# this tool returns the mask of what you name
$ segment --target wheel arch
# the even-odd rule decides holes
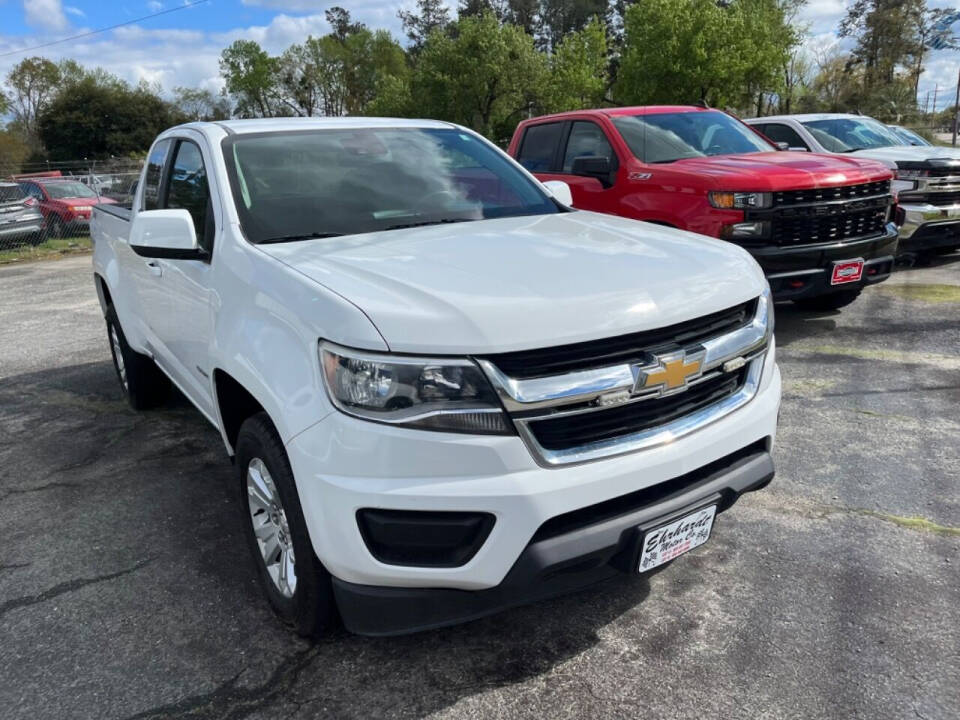
[[[218,368],[213,371],[213,383],[217,410],[219,417],[221,433],[230,456],[235,455],[236,443],[240,429],[246,419],[260,412],[265,412],[276,428],[276,422],[264,406],[244,385],[223,369]]]

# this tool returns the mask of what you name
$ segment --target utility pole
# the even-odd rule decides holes
[[[960,71],[958,71],[958,82],[956,92],[954,111],[952,134],[952,146],[956,148],[957,142],[958,128],[957,126],[960,121]]]
[[[937,106],[938,83],[935,86],[933,98],[933,102],[931,110],[931,127],[933,122],[933,117],[935,117]]]

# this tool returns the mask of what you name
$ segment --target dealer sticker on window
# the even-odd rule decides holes
[[[705,543],[710,535],[717,507],[713,505],[696,511],[673,522],[650,531],[644,537],[639,563],[639,572],[646,572],[675,558]]]

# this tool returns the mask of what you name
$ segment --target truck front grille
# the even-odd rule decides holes
[[[889,180],[838,187],[784,191],[773,193],[773,208],[747,211],[745,216],[748,221],[763,221],[766,225],[763,235],[753,240],[737,241],[746,246],[794,246],[833,243],[882,235],[887,225],[892,198]]]
[[[659,329],[581,343],[477,358],[525,443],[540,465],[549,467],[594,460],[672,442],[736,410],[751,400],[758,390],[772,328],[772,301],[768,291],[758,297],[721,311]]]
[[[821,217],[812,216],[773,219],[771,227],[771,237],[776,244],[783,246],[835,242],[849,239],[882,234],[887,221],[887,209],[883,208],[846,212],[831,216]]]
[[[901,204],[918,203],[924,203],[939,206],[950,206],[960,203],[960,190],[952,190],[954,191],[935,192],[931,192],[920,194],[901,194],[900,199]]]
[[[773,196],[773,203],[774,207],[855,199],[880,195],[886,195],[890,193],[890,180],[836,187],[794,190],[775,192]]]
[[[705,339],[733,330],[744,325],[756,313],[757,299],[721,311],[663,328],[597,340],[552,347],[491,355],[486,358],[508,376],[519,379],[527,379],[610,365],[640,361],[647,352],[671,345],[683,346],[694,345]]]
[[[742,388],[746,377],[746,367],[735,373],[720,372],[698,383],[685,392],[642,402],[623,405],[608,409],[536,420],[529,423],[530,430],[541,447],[550,450],[563,450],[588,444],[601,442],[652,428],[698,411],[730,396]]]

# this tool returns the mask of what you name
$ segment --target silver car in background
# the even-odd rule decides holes
[[[0,181],[0,249],[25,243],[36,244],[43,241],[44,219],[36,200],[25,195],[17,183]]]

